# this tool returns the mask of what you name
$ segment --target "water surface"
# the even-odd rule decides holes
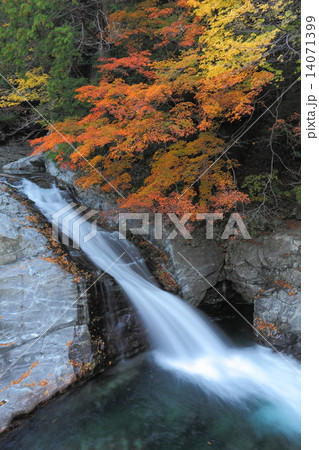
[[[193,384],[175,377],[171,372],[163,370],[153,364],[150,356],[121,364],[113,375],[101,374],[73,391],[56,399],[38,410],[17,429],[6,436],[0,444],[2,449],[63,449],[78,450],[97,449],[118,450],[149,449],[172,450],[176,449],[195,450],[209,449],[228,450],[272,450],[299,449],[299,436],[286,434],[275,427],[274,408],[264,400],[250,400],[240,407],[229,404],[212,395],[208,396]]]

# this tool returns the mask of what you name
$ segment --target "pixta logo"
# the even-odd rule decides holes
[[[149,235],[150,231],[150,213],[119,213],[119,231],[120,239],[126,239],[127,231],[128,230],[134,235]],[[232,213],[221,236],[221,239],[227,239],[231,236],[237,236],[241,235],[244,239],[252,239],[239,213]],[[167,216],[170,222],[174,224],[175,228],[166,239],[175,239],[179,232],[185,239],[193,239],[186,225],[193,213],[185,213],[180,219],[173,213],[168,213]],[[198,213],[196,216],[196,220],[204,220],[206,223],[206,239],[213,239],[214,235],[214,224],[216,220],[223,220],[225,216],[221,213]],[[154,224],[154,235],[155,239],[162,239],[163,235],[163,213],[155,213],[153,222]],[[134,226],[128,226],[128,221],[134,220]],[[136,221],[140,221],[140,226],[136,227]]]
[[[89,221],[98,211],[90,210],[84,206],[79,207],[74,203],[72,202],[52,215],[52,236],[55,241],[62,242],[62,244],[71,246],[76,249],[80,249],[80,240],[81,238],[84,244],[97,234],[97,227],[96,220],[92,221]],[[59,232],[61,232],[62,237],[61,241],[59,241]]]

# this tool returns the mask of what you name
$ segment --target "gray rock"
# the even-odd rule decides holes
[[[28,174],[38,172],[45,172],[45,166],[44,157],[41,153],[37,155],[31,155],[17,160],[7,164],[3,166],[2,170],[6,173],[15,174]]]
[[[28,213],[26,209],[6,192],[0,191],[0,284],[0,306],[1,310],[0,327],[0,364],[1,368],[0,379],[0,430],[5,430],[13,417],[30,412],[40,403],[45,401],[75,381],[76,375],[70,360],[69,352],[78,324],[78,303],[82,303],[82,310],[86,311],[83,331],[89,337],[88,328],[89,319],[85,295],[76,303],[81,291],[77,284],[73,282],[73,275],[67,273],[57,264],[46,259],[53,256],[46,246],[46,239],[27,218]],[[87,353],[93,351],[88,348],[91,344],[89,338],[82,353],[83,363],[87,363]],[[81,360],[81,351],[78,352]]]
[[[300,318],[301,314],[300,293],[292,294],[287,297],[287,292],[283,289],[270,289],[272,290],[266,291],[255,300],[255,317],[267,322],[272,323],[279,328],[281,332],[288,333],[294,333],[300,335],[301,331],[301,325]]]
[[[271,344],[287,352],[300,356],[301,313],[300,292],[301,279],[300,274],[300,250],[301,238],[299,230],[282,230],[265,237],[261,237],[253,241],[236,240],[228,244],[223,272],[226,279],[232,282],[233,289],[241,295],[247,302],[254,303],[254,322],[257,329]]]
[[[75,183],[78,174],[67,169],[61,169],[51,160],[47,158],[44,159],[46,171],[63,185],[66,185],[71,188],[78,200],[89,208],[106,213],[108,213],[111,209],[113,218],[109,214],[108,218],[109,226],[118,227],[116,211],[118,211],[118,206],[116,201],[119,195],[113,193],[107,195],[96,186],[93,188],[89,188],[83,189]]]
[[[218,279],[224,262],[223,249],[220,241],[214,239],[210,240],[205,240],[205,231],[202,226],[191,233],[193,240],[186,240],[179,234],[172,241],[166,238],[172,230],[164,232],[164,236],[162,240],[158,240],[152,239],[154,244],[166,252],[169,257],[169,269],[180,286],[183,297],[188,303],[194,306],[198,306],[201,302],[210,286],[210,284],[214,286]]]
[[[76,173],[69,170],[65,170],[59,169],[57,165],[50,159],[44,156],[44,162],[46,171],[51,175],[57,179],[62,181],[67,184],[71,186],[73,186],[76,179]]]
[[[276,232],[268,236],[259,238],[254,241],[250,240],[237,240],[228,243],[226,254],[224,270],[225,278],[233,283],[234,288],[247,302],[253,302],[256,295],[262,289],[266,290],[272,287],[275,281],[282,280],[298,288],[300,287],[300,231],[287,231]]]

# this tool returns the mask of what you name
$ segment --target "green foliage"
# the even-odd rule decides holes
[[[52,151],[48,151],[46,154],[46,158],[52,161],[55,161],[56,155],[56,151],[50,150]]]
[[[15,111],[1,111],[0,109],[0,123],[2,123],[4,127],[5,126],[9,125],[18,120],[18,113]]]
[[[297,186],[293,189],[293,190],[296,196],[296,199],[299,205],[301,204],[301,185]]]
[[[96,24],[92,18],[99,15],[101,6],[99,2],[74,0],[65,2],[61,0],[28,0],[24,1],[8,0],[0,0],[1,15],[0,24],[0,50],[1,72],[8,77],[18,74],[22,79],[30,69],[41,67],[44,73],[49,75],[47,90],[50,102],[50,111],[55,113],[50,118],[61,118],[72,114],[80,108],[84,109],[74,97],[74,90],[85,83],[90,75],[90,68],[97,60],[99,47],[96,37],[97,33]]]
[[[293,204],[296,200],[300,206],[301,200],[301,186],[299,185],[289,191],[282,182],[279,177],[278,170],[273,170],[272,174],[270,173],[265,173],[246,176],[241,187],[249,196],[252,203],[259,203],[264,202],[269,205],[274,197],[280,199],[284,202],[290,199]]]
[[[271,175],[270,173],[262,174],[250,175],[245,177],[244,182],[241,187],[248,193],[251,202],[262,202],[265,198],[267,185],[268,186],[274,187],[274,182],[278,180],[278,173],[275,169]]]

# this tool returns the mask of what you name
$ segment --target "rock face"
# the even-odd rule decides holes
[[[107,212],[110,210],[117,211],[118,207],[116,201],[117,195],[112,199],[110,195],[106,196],[105,193],[99,191],[97,187],[90,189],[91,188],[83,189],[75,184],[76,179],[76,175],[73,171],[58,168],[52,160],[46,158],[44,159],[46,171],[63,185],[68,186],[72,190],[74,195],[78,200],[89,208],[99,211]],[[118,225],[116,221],[112,221],[112,217],[109,217],[110,225],[117,227]]]
[[[224,261],[222,242],[216,239],[208,240],[205,239],[205,230],[203,226],[192,233],[193,240],[186,240],[179,234],[172,240],[166,239],[172,230],[166,230],[162,240],[158,240],[152,239],[155,245],[164,250],[169,257],[169,269],[180,286],[183,298],[190,304],[194,306],[198,306],[204,298],[207,290],[210,286],[208,282],[213,286],[217,283]],[[202,278],[199,274],[207,279]]]
[[[287,295],[287,289],[272,289],[262,294],[255,300],[254,313],[254,324],[257,330],[276,348],[300,358],[301,354],[301,302],[300,293],[292,291]]]
[[[277,232],[265,237],[260,237],[255,240],[236,240],[228,244],[225,261],[224,271],[226,279],[232,281],[234,289],[248,302],[252,302],[260,289],[266,290],[272,287],[275,280],[282,280],[300,289],[300,231],[287,230]]]
[[[133,311],[124,301],[121,291],[109,277],[102,282],[112,286],[112,294],[96,292],[96,285],[86,293],[86,283],[78,284],[74,282],[74,275],[67,273],[54,261],[52,251],[47,248],[47,240],[29,219],[28,212],[22,204],[12,198],[4,185],[0,185],[0,266],[0,431],[5,430],[12,418],[32,411],[38,404],[47,400],[60,391],[66,388],[80,377],[90,375],[95,368],[111,364],[124,357],[141,351],[144,341]],[[112,317],[106,306],[106,301],[114,302]]]
[[[247,302],[254,303],[254,324],[258,331],[273,345],[289,353],[300,356],[300,326],[301,318],[300,289],[300,229],[275,232],[265,237],[260,237],[254,241],[236,240],[228,244],[223,272],[223,277],[232,282],[233,289],[243,297]]]

